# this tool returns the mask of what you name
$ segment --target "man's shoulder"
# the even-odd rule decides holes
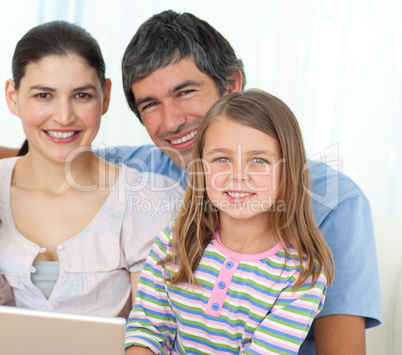
[[[342,204],[352,203],[353,201],[360,200],[364,201],[364,203],[368,203],[367,199],[360,187],[350,178],[336,169],[322,162],[309,160],[309,168],[311,184],[311,188],[308,192],[312,199],[313,210],[318,224],[333,210],[337,209]]]
[[[108,147],[96,150],[95,153],[99,155],[102,158],[110,162],[117,164],[122,164],[136,169],[141,172],[149,172],[167,176],[179,182],[184,186],[186,179],[186,173],[176,166],[170,158],[157,147],[154,145],[145,145],[141,146],[126,146]]]
[[[338,197],[338,203],[350,198],[359,197],[365,197],[361,189],[351,178],[335,169],[327,164],[322,162],[309,160],[309,168],[312,190],[319,195],[324,196],[326,192],[331,192],[327,190],[337,191]]]
[[[152,157],[155,159],[162,160],[169,159],[163,152],[155,146],[150,144],[151,145],[133,146],[113,146],[100,148],[94,151],[95,153],[106,160],[120,164],[128,165],[130,161],[140,160],[146,162],[150,161]]]

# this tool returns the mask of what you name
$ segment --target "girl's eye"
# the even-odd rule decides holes
[[[262,158],[255,158],[250,162],[254,163],[261,164],[268,164],[268,161]]]
[[[213,162],[224,163],[231,161],[228,158],[224,157],[219,157],[214,159],[213,158]]]

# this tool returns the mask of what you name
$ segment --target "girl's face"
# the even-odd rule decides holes
[[[103,89],[96,70],[88,64],[81,56],[71,53],[66,56],[52,55],[44,57],[37,62],[31,62],[26,66],[24,75],[17,91],[12,80],[8,80],[6,86],[6,97],[10,111],[21,118],[23,128],[29,143],[29,155],[39,154],[55,162],[64,163],[69,154],[75,149],[82,147],[89,147],[99,130],[101,116],[107,111],[110,95],[111,82],[107,80]]]
[[[278,192],[281,177],[282,165],[282,156],[279,142],[270,136],[256,129],[238,123],[224,117],[221,117],[209,126],[206,133],[203,154],[205,180],[208,196],[212,203],[220,212],[220,219],[224,218],[240,220],[246,220],[262,218],[263,223],[268,223],[267,212],[274,203]]]

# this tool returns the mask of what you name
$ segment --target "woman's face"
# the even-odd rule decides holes
[[[107,111],[110,97],[111,82],[107,79],[102,89],[96,70],[88,64],[81,56],[71,53],[66,56],[52,55],[47,56],[36,62],[29,63],[25,69],[25,74],[22,78],[17,91],[12,80],[7,81],[6,88],[7,103],[11,112],[21,118],[23,128],[29,143],[29,154],[39,154],[55,162],[64,163],[69,154],[78,148],[89,147],[94,139],[99,129],[101,116]]]

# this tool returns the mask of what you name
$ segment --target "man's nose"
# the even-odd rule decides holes
[[[185,123],[185,115],[178,105],[175,103],[170,103],[163,106],[162,115],[162,117],[166,131],[171,132],[176,132],[179,128],[181,125]]]

